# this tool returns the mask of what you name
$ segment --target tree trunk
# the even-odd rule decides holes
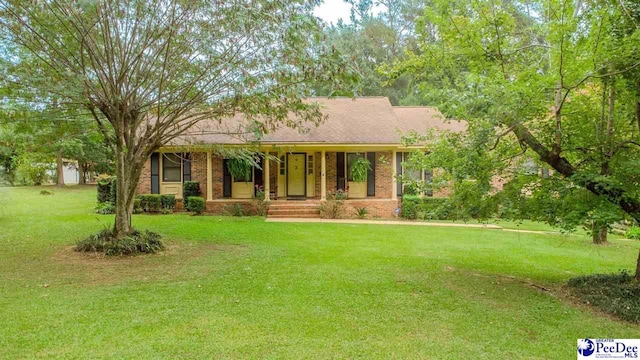
[[[592,235],[593,243],[598,245],[607,243],[607,228],[602,226],[601,226],[595,222],[594,222],[592,226]]]
[[[57,177],[57,181],[56,183],[58,187],[63,187],[65,186],[64,177],[64,167],[62,154],[61,152],[57,152],[56,157],[57,168],[56,169]]]
[[[84,163],[80,161],[79,160],[77,170],[79,175],[78,182],[81,186],[82,185],[86,184],[86,167]]]
[[[133,230],[131,222],[136,188],[141,175],[144,162],[148,156],[147,154],[126,151],[124,146],[116,146],[116,214],[113,232],[116,239],[121,239],[127,235]]]

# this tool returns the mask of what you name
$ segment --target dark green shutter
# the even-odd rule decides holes
[[[346,189],[345,163],[345,152],[336,152],[336,175],[337,185],[336,189],[345,191]]]
[[[366,156],[370,164],[370,168],[367,175],[367,196],[375,196],[375,179],[376,153],[374,152],[367,152]]]
[[[151,193],[154,194],[159,194],[160,192],[159,181],[159,153],[153,153],[151,156]]]
[[[222,163],[223,169],[223,197],[226,198],[231,198],[232,194],[232,178],[227,165],[228,159],[224,159]]]
[[[187,181],[191,181],[191,158],[190,153],[184,153],[182,157],[183,165],[183,182]]]
[[[402,174],[402,161],[403,153],[401,152],[397,152],[396,155],[396,172],[397,176],[403,175]],[[398,196],[402,196],[402,183],[399,179],[397,182],[397,194]]]

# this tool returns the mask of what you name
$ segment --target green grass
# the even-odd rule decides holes
[[[570,277],[597,272],[615,272],[635,265],[639,242],[614,239],[609,246],[595,247],[586,236],[541,235],[485,229],[381,225],[264,223],[263,219],[176,215],[135,215],[134,226],[162,233],[169,249],[158,255],[105,259],[72,252],[73,242],[112,224],[112,216],[94,215],[95,190],[87,186],[54,191],[52,196],[39,195],[40,188],[0,188],[0,358],[430,358],[540,358],[575,358],[576,338],[636,338],[640,332],[640,326],[610,319],[587,308],[577,307],[566,301],[562,287]],[[551,290],[541,292],[533,283]]]

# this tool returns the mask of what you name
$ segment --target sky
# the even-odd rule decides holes
[[[315,9],[314,14],[328,23],[337,24],[338,19],[342,18],[344,22],[350,22],[350,5],[346,3],[342,0],[324,0],[324,3],[319,6]]]

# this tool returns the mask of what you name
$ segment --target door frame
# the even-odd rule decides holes
[[[304,197],[305,199],[307,196],[307,152],[292,152],[287,154],[286,165],[286,197],[296,197],[300,198]],[[304,195],[289,195],[289,189],[290,191],[289,182],[289,170],[290,158],[289,160],[290,155],[303,155],[304,157],[303,166],[304,164],[303,175],[303,181]]]

